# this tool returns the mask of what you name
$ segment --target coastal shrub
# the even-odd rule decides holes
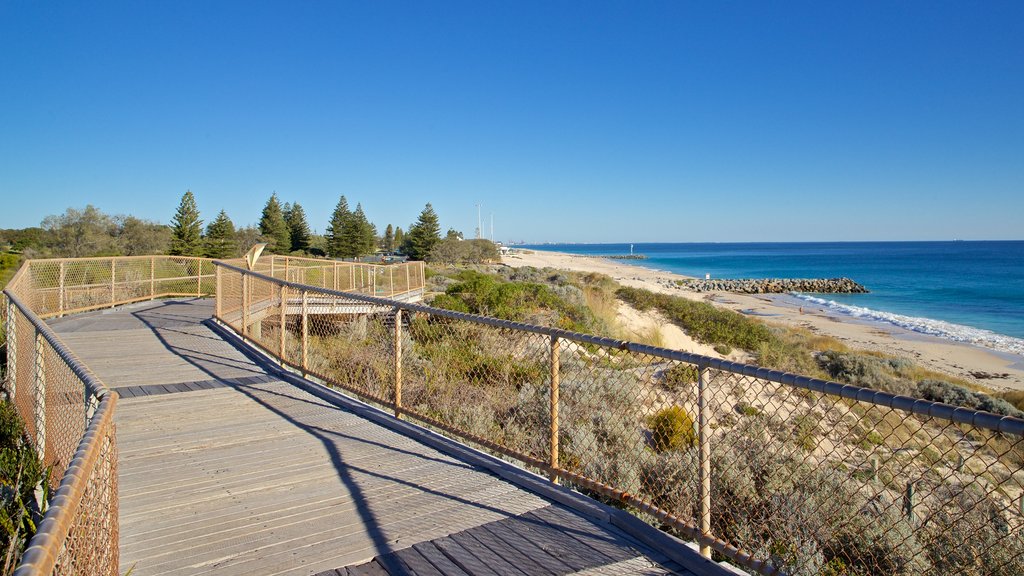
[[[732,351],[731,347],[725,344],[717,344],[712,348],[719,354],[725,356],[731,353]]]
[[[466,312],[515,321],[545,324],[568,330],[593,333],[602,332],[600,324],[587,306],[582,290],[575,286],[562,284],[551,286],[533,282],[507,281],[496,275],[466,269],[455,274],[455,281],[446,288],[445,293],[435,297],[431,304],[436,307],[457,311]]]
[[[1006,391],[999,394],[999,397],[1008,402],[1018,409],[1020,410],[1024,410],[1024,391],[1012,390],[1010,391]]]
[[[972,391],[962,386],[943,381],[931,380],[926,380],[919,383],[917,389],[918,394],[921,398],[938,402],[985,411],[1005,416],[1010,416],[1018,418],[1024,418],[1024,412],[1018,409],[1004,399],[977,392]]]
[[[651,444],[654,451],[660,453],[670,450],[679,450],[691,447],[696,443],[696,433],[693,420],[683,407],[676,406],[670,406],[651,416],[648,423],[651,431]]]
[[[678,325],[698,341],[707,344],[722,344],[747,350],[754,351],[763,343],[773,340],[773,335],[764,324],[735,312],[717,307],[707,302],[690,300],[681,297],[659,294],[647,290],[628,287],[623,287],[616,290],[616,295],[622,300],[641,311],[656,309],[663,313],[668,319]]]
[[[817,376],[820,371],[811,351],[789,337],[784,328],[771,328],[773,338],[760,343],[754,351],[759,365],[768,368],[781,371],[809,376]]]
[[[830,378],[842,382],[895,394],[913,396],[916,391],[916,384],[899,374],[911,366],[909,361],[899,358],[886,358],[862,353],[825,351],[819,355],[818,362]]]
[[[23,423],[14,405],[5,400],[0,402],[0,496],[0,549],[4,555],[3,562],[6,566],[16,566],[43,515],[48,492],[50,470],[43,465],[35,450],[27,440]],[[36,500],[36,489],[41,490],[42,502]]]
[[[663,388],[670,391],[674,391],[684,387],[693,385],[699,380],[699,372],[697,366],[691,364],[679,363],[663,371],[661,375],[661,384]]]

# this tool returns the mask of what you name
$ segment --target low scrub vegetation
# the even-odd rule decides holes
[[[42,465],[35,450],[27,441],[24,427],[14,406],[7,401],[1,401],[0,406],[0,509],[0,548],[3,552],[3,574],[9,574],[17,564],[28,542],[34,534],[43,515],[48,497],[49,470]]]

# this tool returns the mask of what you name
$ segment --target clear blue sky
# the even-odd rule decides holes
[[[303,205],[314,228],[322,232],[340,194],[362,204],[373,223],[407,226],[429,200],[448,226],[473,234],[479,201],[486,221],[493,211],[497,239],[537,241],[757,241],[1024,238],[1024,2],[478,2],[36,2],[9,0],[0,5],[0,228],[37,225],[44,216],[91,203],[104,210],[168,222],[185,189],[192,189],[207,222],[223,207],[238,225],[254,223],[271,192]]]

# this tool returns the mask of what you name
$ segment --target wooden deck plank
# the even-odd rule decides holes
[[[354,574],[489,575],[564,574],[584,565],[570,552],[589,543],[601,549],[600,561],[638,552],[635,543],[606,536],[560,534],[557,523],[565,518],[567,530],[605,530],[611,527],[581,523],[579,518],[529,513],[550,506],[550,502],[412,438],[367,420],[279,379],[202,324],[213,308],[209,301],[158,302],[97,314],[63,318],[52,324],[65,341],[109,385],[125,388],[115,419],[118,424],[122,567],[135,566],[133,575]],[[647,569],[637,562],[623,568]]]

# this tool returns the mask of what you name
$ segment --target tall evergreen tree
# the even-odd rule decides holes
[[[169,254],[178,255],[199,256],[202,252],[201,236],[202,228],[202,221],[193,195],[189,189],[183,196],[172,221],[172,235],[170,245]]]
[[[223,209],[222,209],[214,221],[210,222],[206,229],[205,240],[204,244],[206,257],[219,259],[231,257],[236,253],[237,247],[235,235],[236,233],[233,223]]]
[[[304,210],[300,204],[296,202],[290,208],[287,212],[287,222],[289,230],[291,243],[291,251],[306,251],[310,248],[311,234]]]
[[[352,255],[357,257],[360,256],[373,254],[375,252],[376,236],[376,227],[368,221],[362,208],[361,204],[357,204],[357,208],[352,215],[348,235],[351,239]]]
[[[392,253],[395,249],[395,237],[394,230],[391,224],[388,224],[386,227],[383,239],[383,248],[385,252]]]
[[[290,252],[291,244],[289,229],[284,217],[283,211],[275,192],[264,207],[259,225],[260,231],[269,243],[269,247],[272,252],[283,254]]]
[[[404,243],[404,235],[403,231],[401,227],[395,227],[393,246],[395,250],[401,250]]]
[[[343,194],[333,212],[325,234],[328,255],[332,257],[345,257],[345,244],[343,235],[346,223],[351,214],[346,198]]]
[[[411,260],[424,260],[430,251],[441,239],[438,217],[431,204],[427,203],[415,224],[411,225],[409,231],[404,240],[403,251]]]

